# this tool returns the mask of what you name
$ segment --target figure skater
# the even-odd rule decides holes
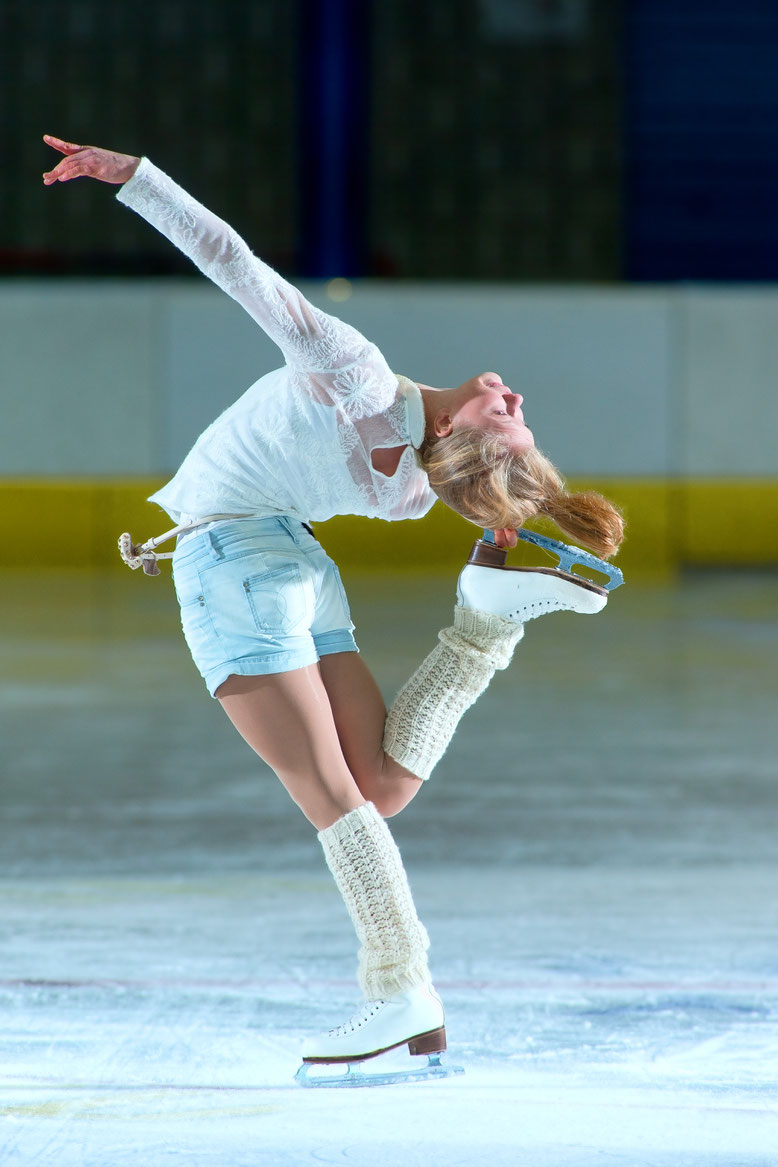
[[[358,978],[366,1004],[349,1022],[304,1044],[304,1063],[357,1062],[406,1043],[412,1053],[435,1053],[445,1048],[444,1010],[429,976],[427,934],[417,915],[399,852],[385,821],[413,798],[447,747],[461,716],[485,689],[496,669],[506,669],[528,619],[560,609],[590,614],[603,608],[608,594],[590,582],[554,571],[467,565],[460,575],[453,621],[386,711],[379,689],[359,655],[339,573],[307,524],[344,514],[376,516],[389,521],[422,517],[438,498],[467,519],[494,532],[498,549],[516,545],[516,529],[536,514],[547,516],[574,539],[604,557],[615,553],[624,534],[620,513],[599,494],[568,494],[557,471],[539,451],[521,413],[522,400],[493,371],[474,376],[455,388],[436,388],[393,374],[380,351],[353,328],[316,308],[253,253],[231,228],[195,201],[148,160],[45,136],[46,143],[65,156],[44,178],[46,186],[84,176],[120,186],[117,198],[152,224],[249,313],[282,350],[285,365],[261,377],[202,434],[171,481],[151,497],[184,529],[173,553],[173,573],[186,641],[210,692],[252,749],[272,768],[315,829],[360,941]]]

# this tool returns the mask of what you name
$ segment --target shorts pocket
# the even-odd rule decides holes
[[[314,588],[312,578],[302,572],[299,564],[287,562],[270,570],[244,578],[243,586],[251,613],[257,630],[263,633],[277,635],[302,634],[309,629],[314,613]]]

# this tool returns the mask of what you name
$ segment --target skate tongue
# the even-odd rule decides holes
[[[574,566],[586,567],[605,576],[607,582],[595,581],[598,585],[608,591],[615,589],[624,583],[623,575],[620,569],[584,550],[522,528],[516,532],[519,539],[539,547],[558,558],[558,569],[573,574],[578,574],[572,571]],[[484,542],[495,543],[493,531],[485,529],[483,538]]]
[[[338,1026],[329,1032],[331,1036],[338,1037],[345,1036],[358,1030],[368,1021],[374,1016],[376,1012],[386,1004],[385,999],[371,999],[365,1003],[363,1007],[359,1012],[354,1014],[347,1022]]]

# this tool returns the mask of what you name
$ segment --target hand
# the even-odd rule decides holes
[[[503,529],[495,529],[493,533],[496,546],[502,548],[513,548],[517,546],[518,538],[516,530],[512,528],[507,528]]]
[[[113,184],[122,184],[129,180],[135,172],[140,162],[140,158],[114,152],[91,146],[81,146],[67,142],[50,135],[44,135],[44,141],[65,156],[51,171],[43,174],[44,185],[51,185],[56,182],[65,182],[78,177],[91,177],[100,181]]]

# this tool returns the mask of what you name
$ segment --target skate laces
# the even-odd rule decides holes
[[[329,1031],[328,1036],[333,1038],[344,1037],[359,1030],[381,1011],[386,1002],[384,999],[374,999],[366,1002],[361,1011],[355,1014],[346,1022]]]

